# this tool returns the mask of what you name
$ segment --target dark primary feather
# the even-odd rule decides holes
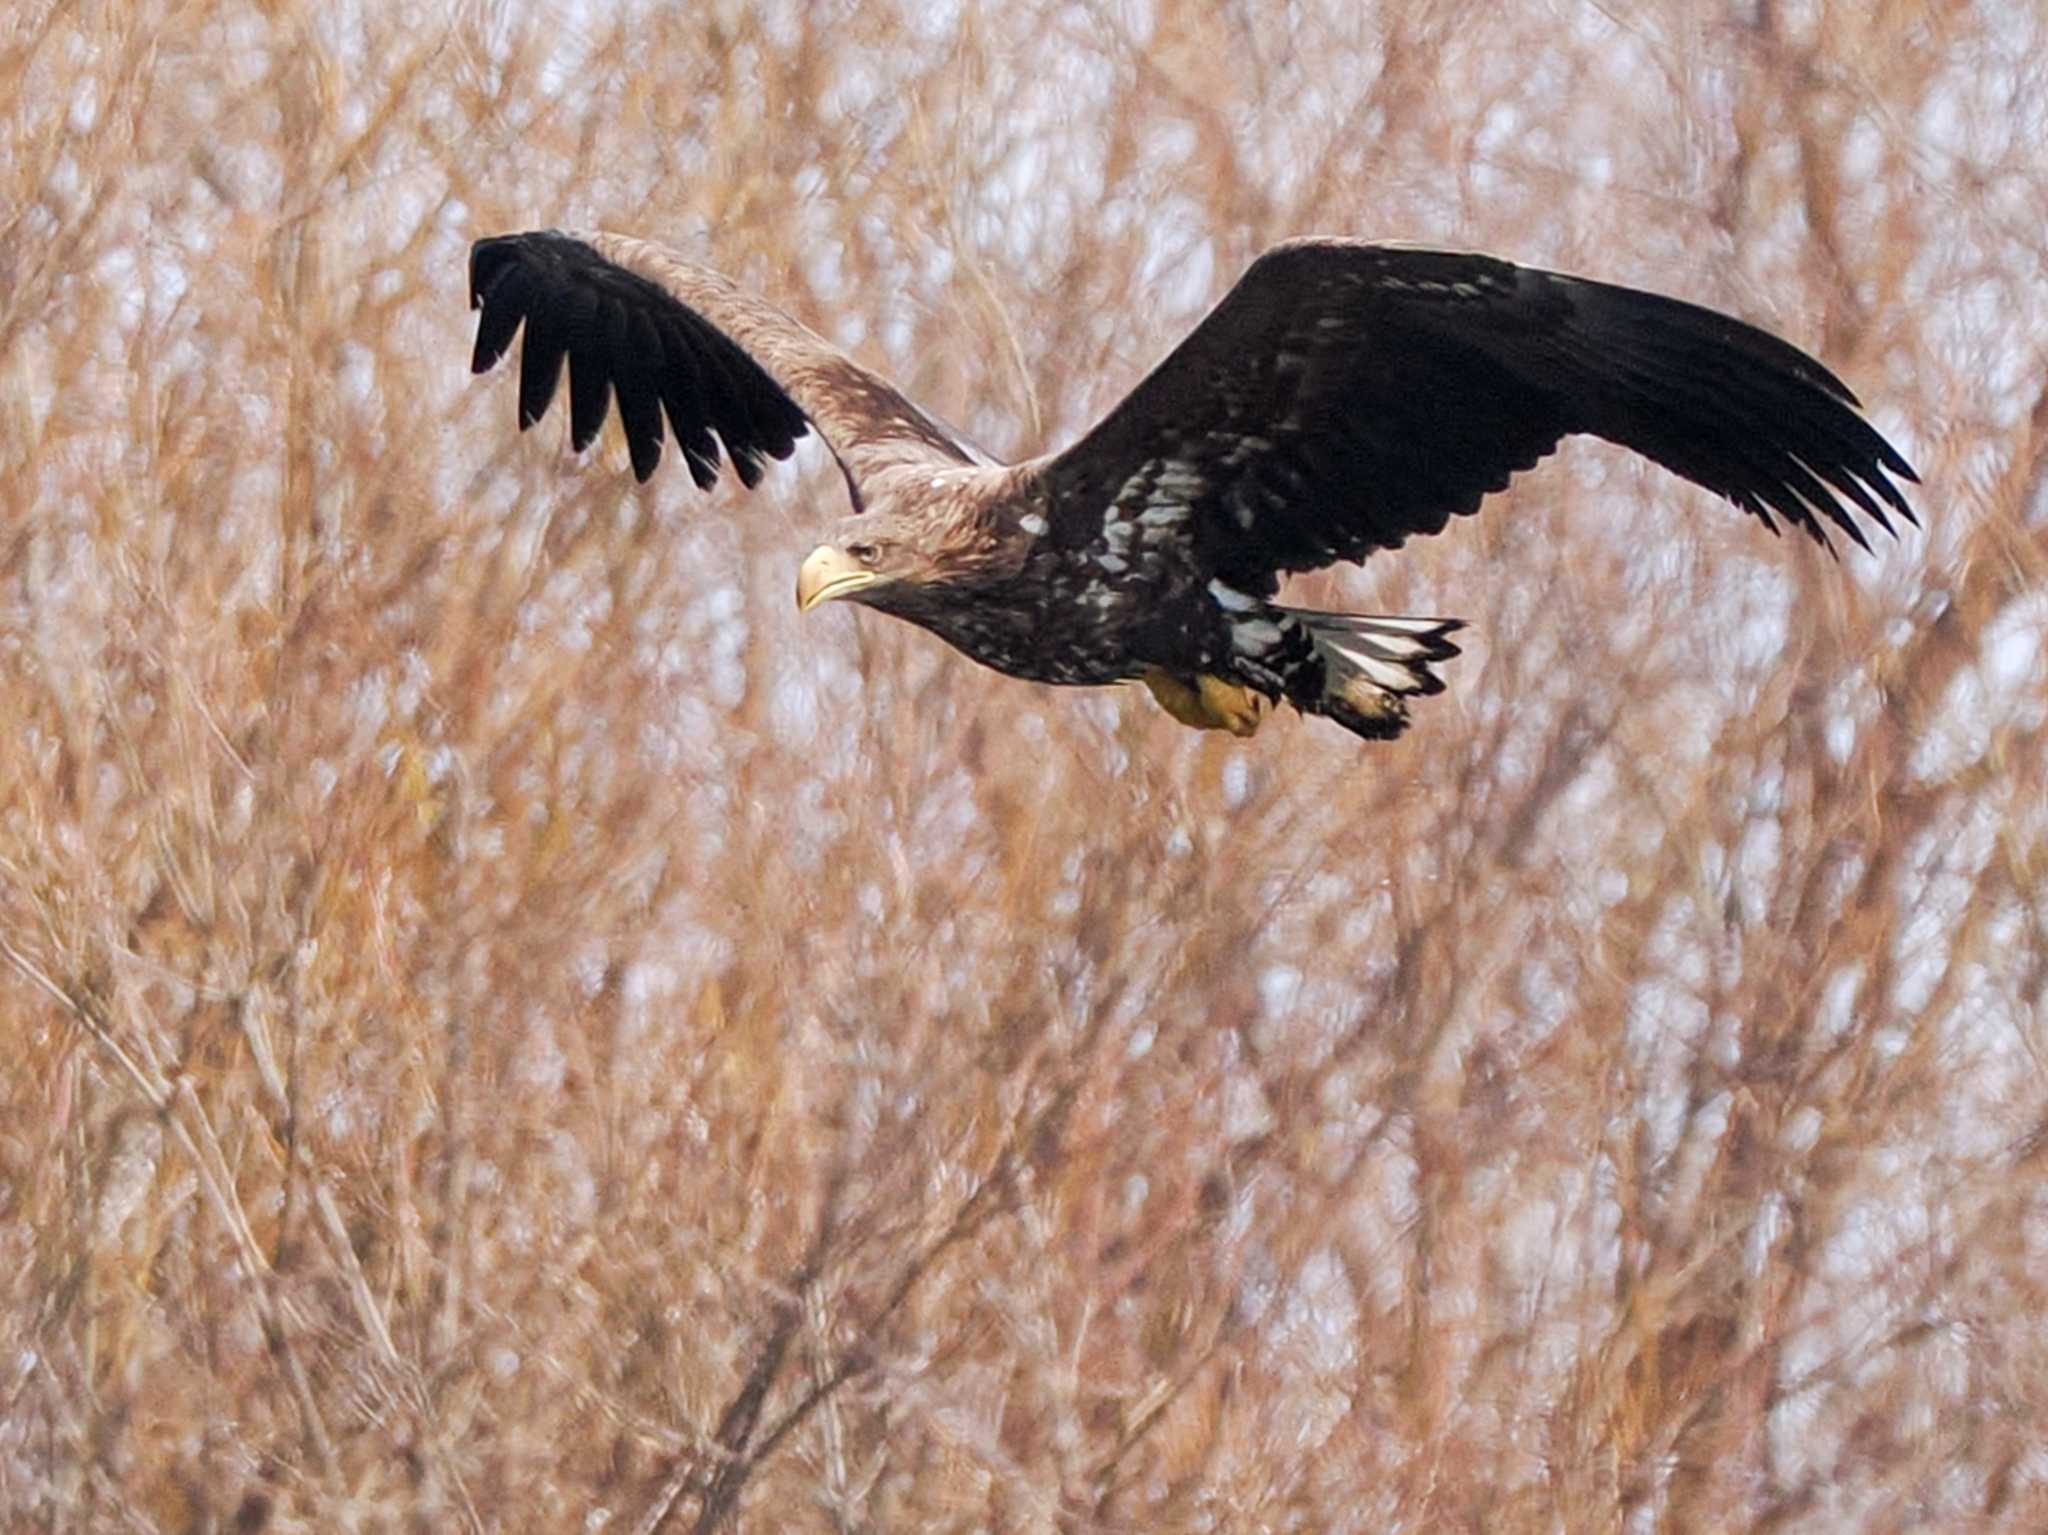
[[[1890,512],[1915,520],[1894,479],[1916,481],[1912,467],[1856,412],[1854,395],[1823,366],[1793,346],[1732,318],[1681,301],[1471,254],[1332,240],[1298,240],[1267,251],[1189,336],[1081,441],[1042,464],[1061,535],[1084,541],[1112,501],[1143,501],[1163,477],[1196,484],[1197,539],[1208,564],[1249,589],[1271,590],[1279,572],[1314,568],[1437,531],[1578,431],[1629,446],[1775,526],[1777,516],[1826,544],[1828,523],[1868,546],[1856,512],[1891,531]]]
[[[471,368],[484,373],[504,355],[524,322],[519,391],[519,425],[526,429],[546,414],[567,359],[572,443],[580,451],[594,441],[615,397],[637,479],[647,481],[661,460],[664,414],[698,486],[707,488],[716,480],[721,442],[741,481],[750,487],[762,477],[762,456],[785,459],[808,428],[807,416],[779,383],[726,334],[654,282],[605,258],[584,241],[549,231],[483,239],[471,248],[470,273],[471,307],[481,311]]]

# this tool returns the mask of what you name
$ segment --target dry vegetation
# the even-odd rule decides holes
[[[2044,821],[2048,27],[2033,4],[1132,3],[652,7],[14,0],[0,39],[0,1525],[9,1531],[688,1530],[2024,1531],[2048,1527],[2048,821]],[[1835,563],[1601,448],[1580,443],[1452,535],[1308,593],[1474,619],[1476,641],[1407,740],[1382,750],[1288,715],[1248,745],[1183,732],[1141,696],[1027,688],[869,614],[792,612],[793,568],[840,494],[813,449],[751,497],[629,482],[618,441],[574,464],[559,417],[519,439],[509,381],[467,379],[466,241],[547,222],[663,233],[760,283],[1003,452],[1064,434],[1114,397],[1266,241],[1313,229],[1476,244],[1717,302],[1823,350],[1923,469],[1926,532]]]

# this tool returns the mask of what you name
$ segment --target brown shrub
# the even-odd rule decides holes
[[[878,1529],[2034,1530],[2048,1522],[2044,1025],[2042,220],[2048,201],[2048,38],[2027,7],[1364,4],[466,8],[44,1],[0,20],[0,498],[0,1039],[0,1511],[9,1530]],[[1289,716],[1246,745],[1185,734],[1138,695],[1057,693],[998,678],[872,615],[793,615],[793,567],[840,493],[812,450],[753,496],[631,484],[616,440],[575,466],[558,416],[520,439],[507,380],[469,381],[464,246],[477,234],[553,222],[631,227],[698,249],[848,342],[1001,452],[1061,437],[1115,398],[1269,240],[1313,229],[1475,244],[1719,303],[1824,351],[1923,469],[1926,534],[1835,564],[1614,453],[1580,443],[1449,537],[1302,587],[1319,598],[1468,616],[1478,639],[1407,740],[1382,751]]]

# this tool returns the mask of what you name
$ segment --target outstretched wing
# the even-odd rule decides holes
[[[1887,510],[1916,521],[1893,479],[1917,480],[1908,463],[1857,413],[1854,395],[1822,365],[1791,345],[1735,319],[1671,298],[1529,268],[1484,255],[1310,238],[1270,249],[1172,354],[1075,445],[1039,464],[1058,524],[1078,543],[1121,507],[1184,505],[1192,515],[1199,557],[1242,588],[1271,590],[1279,571],[1312,569],[1438,531],[1578,431],[1621,443],[1721,495],[1775,529],[1774,514],[1826,544],[1828,522],[1867,548],[1857,511],[1891,532]]]
[[[546,231],[486,238],[471,247],[471,306],[480,312],[472,368],[482,374],[507,352],[523,322],[518,419],[522,431],[545,415],[568,359],[572,443],[579,452],[594,440],[615,397],[637,479],[646,481],[662,458],[664,416],[696,484],[707,489],[717,478],[720,442],[745,486],[759,482],[762,457],[787,458],[809,426],[817,428],[844,470],[858,509],[860,478],[886,465],[925,462],[953,465],[974,461],[970,451],[885,381],[785,314],[721,276],[651,242],[613,234],[576,235]]]

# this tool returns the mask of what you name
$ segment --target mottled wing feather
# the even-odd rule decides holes
[[[1106,505],[1160,505],[1166,481],[1190,504],[1197,558],[1247,589],[1272,590],[1279,573],[1353,559],[1441,529],[1578,431],[1631,447],[1763,519],[1780,517],[1826,544],[1828,523],[1865,545],[1857,511],[1890,531],[1888,511],[1915,520],[1894,479],[1917,479],[1907,462],[1857,413],[1854,396],[1822,365],[1787,343],[1724,315],[1662,296],[1513,265],[1484,255],[1332,240],[1298,240],[1267,251],[1179,347],[1075,445],[1039,465],[1061,531],[1079,542],[1095,533]]]
[[[615,399],[636,477],[645,482],[659,465],[666,423],[696,484],[707,489],[717,478],[721,446],[745,486],[760,481],[763,457],[786,459],[809,428],[816,427],[843,468],[857,508],[861,477],[892,464],[927,462],[950,465],[972,462],[970,451],[882,379],[785,314],[717,274],[652,243],[612,234],[579,235],[540,231],[484,239],[473,245],[470,263],[471,305],[480,312],[472,368],[481,374],[506,354],[523,324],[518,423],[524,430],[545,415],[567,360],[572,444],[579,451],[591,445]]]

